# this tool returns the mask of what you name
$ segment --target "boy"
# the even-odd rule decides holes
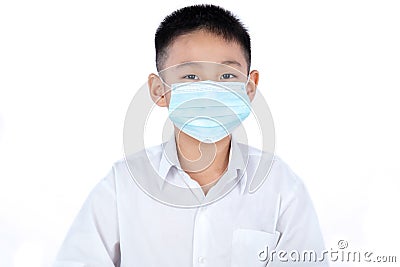
[[[268,164],[257,165],[255,161],[260,158],[254,150],[236,142],[231,134],[250,113],[250,103],[254,98],[259,77],[258,70],[250,71],[251,54],[249,34],[239,20],[226,10],[212,5],[197,5],[183,8],[166,17],[157,30],[155,38],[157,74],[149,74],[148,85],[151,98],[158,106],[168,108],[175,132],[171,139],[162,145],[128,156],[114,165],[111,172],[92,191],[72,226],[58,255],[55,266],[274,266],[328,266],[322,259],[323,243],[316,215],[306,189],[300,179],[277,156],[272,159],[270,171],[266,180],[256,191],[249,193],[249,184],[257,168],[269,168]],[[291,252],[313,251],[312,260],[293,259],[287,255]],[[273,250],[287,252],[273,254]]]

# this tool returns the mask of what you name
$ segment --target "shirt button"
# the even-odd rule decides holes
[[[206,260],[206,258],[204,257],[200,257],[202,256],[198,257],[198,261],[200,264],[204,264]]]

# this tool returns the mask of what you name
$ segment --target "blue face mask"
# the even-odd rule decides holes
[[[204,143],[214,143],[231,134],[234,129],[239,126],[244,119],[248,117],[251,111],[250,101],[246,92],[246,83],[242,82],[225,82],[201,81],[199,82],[177,83],[171,85],[171,97],[169,105],[169,117],[177,128],[192,137]]]

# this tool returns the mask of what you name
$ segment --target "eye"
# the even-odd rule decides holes
[[[189,74],[183,77],[185,79],[195,80],[199,80],[199,77],[197,75],[193,74]]]
[[[222,80],[236,78],[236,75],[227,73],[228,74],[222,74],[220,78]]]

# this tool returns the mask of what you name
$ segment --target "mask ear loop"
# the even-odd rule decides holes
[[[250,80],[250,74],[248,74],[247,77],[246,84],[245,82],[246,88]]]
[[[256,90],[257,88],[257,86],[253,80],[251,80],[250,75],[249,73],[247,76],[247,80],[245,84],[246,91],[247,91],[247,87],[249,84],[250,81],[255,88]]]
[[[251,79],[250,78],[250,74],[247,75],[247,80],[246,80],[244,88],[245,88],[247,94],[247,88],[249,83]]]
[[[171,91],[171,86],[166,83],[162,77],[163,76],[159,73],[158,72],[158,76],[163,84],[163,85],[167,86]]]
[[[157,74],[163,85],[167,87],[167,89],[166,91],[164,87],[163,90],[164,88],[163,92],[164,91],[162,98],[163,96],[164,98],[167,93],[171,93],[172,95],[172,86],[171,86],[166,82],[164,80],[160,72],[157,73]]]

